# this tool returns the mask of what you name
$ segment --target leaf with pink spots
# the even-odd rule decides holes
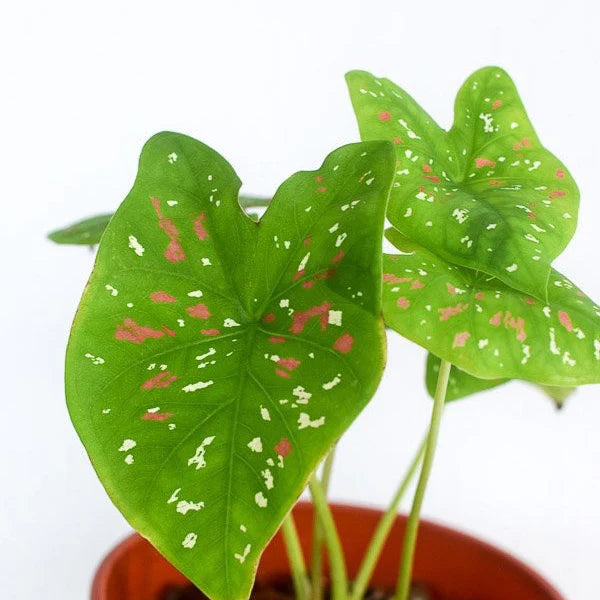
[[[104,231],[93,272],[74,321],[67,356],[66,385],[70,415],[107,492],[128,521],[213,600],[241,600],[248,597],[260,554],[303,489],[315,466],[368,402],[377,387],[384,365],[385,340],[381,315],[381,243],[385,208],[393,175],[393,149],[387,141],[347,145],[330,154],[318,170],[297,173],[282,184],[262,219],[257,224],[244,213],[238,201],[240,182],[230,165],[212,149],[186,136],[164,132],[150,139],[143,149],[135,185]]]
[[[579,198],[577,186],[565,166],[542,145],[531,124],[512,80],[502,69],[487,66],[471,75],[461,88],[456,99],[454,125],[447,133],[403,90],[390,81],[361,71],[349,72],[347,80],[362,139],[390,139],[396,144],[397,168],[388,214],[389,221],[405,235],[451,263],[475,269],[493,275],[512,287],[544,300],[552,261],[563,251],[575,231]]]
[[[600,382],[600,308],[571,282],[553,269],[550,277],[547,302],[543,302],[509,287],[498,279],[480,272],[452,265],[391,228],[386,236],[401,253],[384,255],[383,296],[384,319],[389,327],[470,374],[483,379],[522,379],[553,386],[571,386]]]

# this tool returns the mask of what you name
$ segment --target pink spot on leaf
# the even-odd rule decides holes
[[[393,139],[393,143],[397,145],[401,144],[403,143],[403,139],[399,137],[394,137]]]
[[[312,307],[304,311],[298,311],[294,312],[292,325],[290,331],[294,334],[298,334],[302,332],[306,324],[312,317],[320,317],[321,330],[323,331],[327,328],[328,320],[328,314],[332,304],[326,301],[320,305]]]
[[[337,264],[342,260],[344,256],[344,252],[341,250],[339,250],[336,255],[332,258],[332,264]]]
[[[460,303],[455,306],[444,307],[437,309],[440,314],[440,321],[445,321],[467,310],[470,305]]]
[[[279,442],[275,445],[274,449],[277,454],[283,457],[288,456],[292,449],[292,444],[285,438],[281,438]]]
[[[202,303],[197,304],[186,308],[187,312],[191,317],[201,319],[208,319],[211,315],[210,311],[206,305]]]
[[[475,167],[479,169],[485,167],[494,167],[496,166],[496,162],[492,160],[490,160],[486,158],[475,158]]]
[[[405,297],[399,297],[397,300],[396,305],[400,308],[404,310],[408,309],[410,305],[410,300],[409,300]]]
[[[438,183],[440,182],[440,178],[436,175],[423,175],[424,178],[433,181],[434,183]]]
[[[496,110],[502,106],[503,104],[501,100],[495,100],[492,105],[492,109],[495,110]]]
[[[567,194],[566,193],[565,191],[557,190],[553,190],[548,196],[548,198],[553,199],[561,197],[563,197]]]
[[[517,151],[523,148],[529,148],[533,147],[533,145],[529,138],[522,138],[520,141],[516,142],[513,146],[513,150]]]
[[[161,330],[155,330],[149,327],[139,325],[136,322],[129,318],[125,318],[123,324],[118,324],[115,334],[115,339],[123,341],[127,341],[138,344],[143,342],[147,339],[157,339],[167,335],[174,336],[175,332],[162,325]]]
[[[177,240],[171,240],[168,245],[165,251],[164,255],[169,261],[174,263],[179,262],[185,259],[185,254],[181,246]]]
[[[302,362],[294,358],[290,357],[291,358],[282,358],[278,360],[276,364],[290,371],[295,370]]]
[[[142,420],[149,421],[159,421],[159,422],[167,420],[173,416],[173,413],[159,413],[147,412],[142,416]]]
[[[202,241],[203,241],[209,237],[209,235],[204,225],[206,221],[206,217],[203,211],[196,219],[193,224],[194,231],[197,237]]]
[[[185,259],[185,254],[181,245],[178,230],[171,219],[168,219],[163,216],[160,206],[160,201],[156,198],[151,198],[152,204],[158,218],[159,225],[168,237],[170,241],[164,253],[165,258],[171,262],[179,262]]]
[[[463,347],[465,346],[467,341],[471,336],[472,335],[468,332],[460,332],[455,335],[453,342],[453,348]]]
[[[178,379],[178,376],[172,374],[168,371],[164,371],[153,377],[147,380],[141,385],[141,389],[150,390],[148,389],[164,388],[168,387],[172,383]]]
[[[286,341],[285,338],[276,336],[271,336],[269,339],[270,342],[276,344],[280,344],[285,342]]]
[[[492,325],[497,327],[501,325],[502,319],[502,314],[504,314],[500,311],[490,318],[489,323]]]
[[[521,342],[525,341],[527,339],[527,335],[525,331],[525,320],[521,317],[516,318],[508,311],[504,312],[500,311],[491,318],[489,322],[492,325],[498,327],[503,324],[506,329],[514,329],[516,332],[516,339]]]
[[[384,274],[383,275],[383,282],[388,283],[402,283],[409,282],[413,279],[409,277],[398,278],[395,274],[390,273],[386,273]]]
[[[290,373],[287,372],[281,369],[276,369],[276,371],[275,372],[277,376],[284,378],[289,378],[291,377]]]
[[[565,172],[561,169],[557,169],[555,173],[555,176],[560,179],[563,179],[565,176]]]
[[[558,311],[558,317],[561,324],[566,330],[570,332],[573,331],[573,325],[571,320],[569,316],[566,312],[562,311]]]
[[[379,113],[379,120],[383,122],[386,122],[390,120],[391,119],[391,115],[390,112],[386,111],[383,111]]]
[[[265,315],[264,316],[262,320],[266,323],[270,323],[274,322],[276,317],[275,316],[273,313],[269,313]]]
[[[411,289],[421,289],[425,287],[425,285],[418,279],[417,279],[410,285]]]
[[[150,294],[150,298],[153,302],[158,303],[170,303],[175,302],[178,300],[173,296],[164,291],[157,291]]]
[[[202,335],[211,336],[217,336],[221,334],[220,330],[216,329],[202,329],[201,332]]]
[[[335,350],[344,354],[351,352],[353,345],[354,339],[350,333],[344,333],[336,340],[333,346]]]

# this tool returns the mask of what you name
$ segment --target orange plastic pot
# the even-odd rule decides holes
[[[500,550],[475,538],[430,522],[422,521],[420,526],[413,574],[414,580],[423,583],[444,599],[453,600],[566,600],[550,584],[523,563]],[[104,559],[93,582],[92,600],[156,600],[169,587],[187,583],[186,578],[173,567],[143,538],[135,533],[123,541]],[[344,548],[350,577],[356,573],[371,535],[381,515],[381,511],[351,506],[333,505],[332,509]],[[401,543],[407,518],[398,516],[373,575],[373,584],[384,589],[395,586]],[[289,573],[286,554],[282,539],[278,533],[264,551],[257,575],[259,582],[279,581]],[[313,509],[310,503],[300,503],[293,509],[305,557],[309,556],[312,532]]]

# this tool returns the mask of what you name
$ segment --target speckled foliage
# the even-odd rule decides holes
[[[467,372],[481,378],[517,378],[554,386],[569,386],[600,382],[600,308],[573,284],[555,270],[551,271],[546,303],[509,287],[498,279],[473,270],[453,265],[410,240],[395,230],[389,230],[386,235],[401,253],[394,255],[384,254],[384,281],[383,304],[385,321],[393,329]]]
[[[564,249],[575,230],[579,197],[576,185],[564,165],[542,146],[528,118],[512,81],[504,71],[494,66],[476,71],[461,88],[456,99],[454,124],[449,132],[444,131],[406,92],[391,82],[361,71],[349,72],[347,79],[362,139],[390,139],[396,144],[397,170],[388,215],[392,224],[405,235],[451,263],[476,269],[495,276],[510,286],[543,300],[553,259]]]
[[[381,308],[381,241],[385,209],[393,174],[394,150],[388,142],[353,143],[332,153],[318,170],[296,173],[281,186],[259,224],[246,217],[237,202],[240,180],[222,156],[196,140],[174,133],[161,133],[144,146],[134,187],[111,221],[101,241],[96,264],[74,322],[67,355],[67,398],[72,420],[109,495],[130,522],[213,600],[242,599],[248,597],[260,554],[305,485],[315,466],[370,399],[383,372],[385,347]]]

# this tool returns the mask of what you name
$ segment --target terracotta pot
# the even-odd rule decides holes
[[[448,528],[425,521],[421,521],[414,568],[414,580],[422,582],[444,598],[455,600],[566,600],[548,582],[518,560],[486,543]],[[123,541],[105,558],[96,575],[92,591],[92,600],[155,600],[166,587],[186,583],[187,579],[165,560],[146,540],[135,533]],[[371,534],[381,514],[378,510],[333,504],[332,509],[344,546],[350,577],[356,572]],[[397,574],[399,554],[406,521],[405,516],[398,516],[373,576],[373,584],[386,588],[394,586]],[[257,577],[259,581],[279,580],[288,573],[287,557],[281,537],[277,535],[265,550],[259,568]],[[313,511],[310,503],[299,503],[293,510],[305,555],[309,556],[311,539]]]

